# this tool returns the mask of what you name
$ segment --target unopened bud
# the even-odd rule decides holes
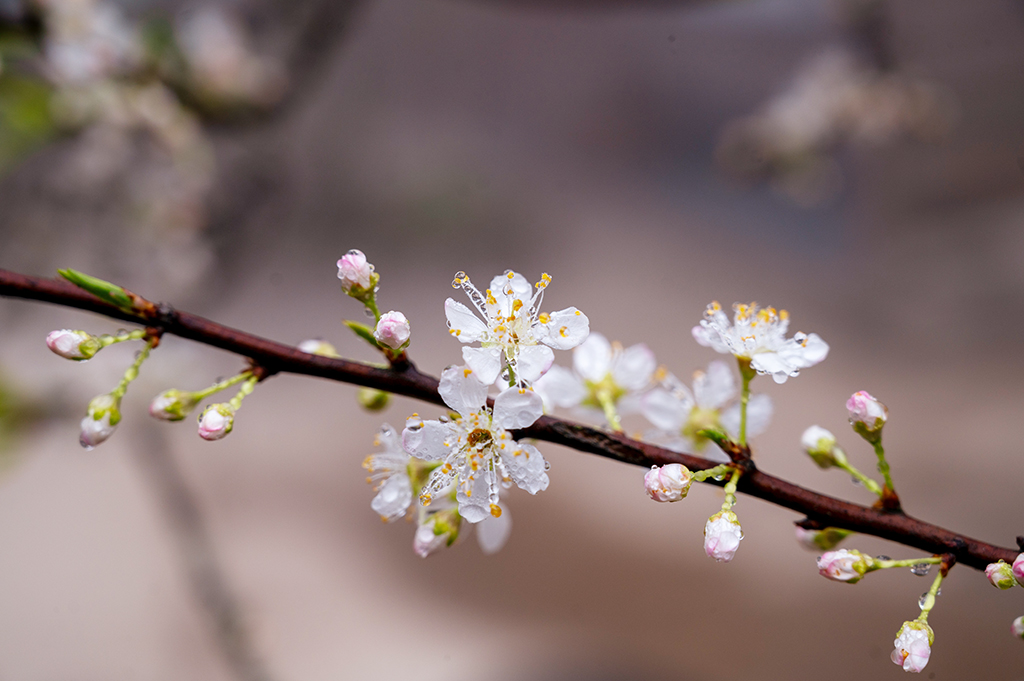
[[[881,435],[881,431],[887,420],[887,407],[865,391],[858,391],[849,398],[846,404],[849,414],[850,422],[855,431],[870,442],[877,442]]]
[[[372,412],[380,411],[386,408],[390,402],[390,393],[380,390],[364,387],[357,390],[357,401],[362,408]]]
[[[452,545],[457,540],[462,518],[454,511],[446,511],[434,515],[425,523],[418,526],[414,539],[413,549],[416,554],[423,558],[428,556],[443,547]]]
[[[985,574],[992,585],[1000,589],[1009,589],[1017,584],[1012,567],[1004,561],[1000,560],[990,564],[985,569]]]
[[[906,621],[900,629],[894,642],[894,649],[891,655],[891,660],[906,671],[917,673],[921,672],[927,664],[930,656],[930,646],[934,640],[934,634],[930,626],[922,622],[916,621]]]
[[[839,550],[826,552],[816,560],[819,574],[831,580],[853,584],[859,581],[872,566],[874,560],[856,550],[839,549]]]
[[[1012,565],[1012,572],[1014,577],[1021,586],[1024,586],[1024,553],[1020,553],[1015,559]]]
[[[704,548],[707,555],[719,562],[728,562],[732,560],[743,537],[742,531],[736,515],[733,511],[722,511],[708,518],[705,528]]]
[[[360,250],[352,249],[337,262],[338,270],[338,277],[341,281],[343,290],[349,295],[358,299],[362,299],[373,293],[379,276],[375,274],[373,265],[367,262],[366,256]]]
[[[380,317],[373,334],[376,341],[397,351],[408,343],[411,333],[410,324],[403,313],[396,311],[389,311]]]
[[[644,481],[647,493],[653,500],[661,502],[674,502],[685,498],[693,480],[692,473],[683,465],[675,463],[659,467],[654,465],[645,475]]]
[[[1024,638],[1024,616],[1016,618],[1011,625],[1011,630],[1014,636],[1020,638]]]
[[[231,432],[233,427],[234,410],[226,403],[209,405],[199,417],[199,435],[204,439],[210,441],[221,439]]]
[[[302,351],[311,354],[329,357],[339,357],[338,353],[333,345],[325,341],[317,339],[309,339],[298,344],[297,348]]]
[[[826,469],[836,465],[844,465],[847,460],[844,452],[836,444],[836,438],[831,432],[814,424],[803,433],[801,441],[805,451],[820,468]]]
[[[796,528],[796,537],[799,543],[810,551],[828,551],[833,549],[853,532],[845,529],[830,527],[820,530],[810,530],[797,526]]]
[[[98,339],[84,331],[63,329],[53,331],[46,337],[46,343],[50,350],[56,354],[67,359],[79,361],[91,359],[102,347]]]
[[[149,408],[150,415],[161,420],[178,421],[183,420],[198,404],[195,393],[176,389],[170,389],[153,398]]]
[[[119,408],[119,399],[108,393],[93,398],[88,405],[87,414],[81,421],[80,445],[90,450],[110,437],[121,419]]]

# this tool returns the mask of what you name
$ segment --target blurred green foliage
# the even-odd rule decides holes
[[[23,156],[44,144],[55,136],[56,130],[51,113],[50,100],[52,89],[43,79],[18,72],[17,65],[20,60],[37,54],[38,49],[30,39],[17,35],[0,35],[0,173],[7,171]]]

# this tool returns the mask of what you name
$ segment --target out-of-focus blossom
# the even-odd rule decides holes
[[[801,440],[802,445],[805,451],[819,467],[825,469],[838,464],[845,465],[846,461],[845,453],[836,444],[836,438],[831,432],[815,424],[804,431]]]
[[[853,584],[859,581],[870,568],[871,559],[858,551],[854,550],[839,549],[839,550],[826,552],[818,558],[817,563],[819,574],[831,580]]]
[[[450,298],[446,299],[445,310],[451,335],[466,344],[480,342],[480,347],[464,347],[462,351],[464,361],[482,383],[493,384],[504,369],[514,374],[515,383],[521,386],[532,384],[551,367],[554,357],[552,349],[567,350],[580,345],[589,335],[589,320],[580,310],[570,307],[550,314],[540,312],[543,294],[551,279],[546,273],[533,288],[523,276],[509,270],[505,274],[494,277],[485,296],[474,286],[464,272],[457,272],[452,287],[463,289],[480,315],[476,315],[466,306]]]
[[[693,477],[690,471],[680,464],[668,464],[660,467],[654,466],[645,475],[645,489],[652,500],[660,502],[674,502],[685,498],[692,483]]]
[[[338,353],[333,345],[323,340],[317,339],[307,339],[298,344],[297,348],[302,351],[311,354],[329,357],[338,357]]]
[[[199,401],[193,392],[176,389],[170,389],[153,398],[149,410],[150,415],[161,420],[174,421],[183,420],[197,405]]]
[[[934,634],[930,626],[924,623],[916,621],[906,621],[900,629],[894,642],[894,649],[891,655],[892,661],[906,671],[917,673],[921,672],[927,665],[931,651],[930,647],[934,640]]]
[[[822,530],[810,530],[796,525],[795,532],[797,541],[805,548],[812,551],[829,551],[833,549],[842,541],[853,533],[848,530],[830,527]]]
[[[731,354],[741,360],[749,361],[752,368],[759,373],[771,375],[776,383],[784,383],[790,377],[798,376],[800,370],[816,365],[827,357],[829,346],[816,334],[797,333],[791,338],[786,338],[789,322],[789,315],[785,310],[777,311],[771,307],[760,309],[756,303],[744,304],[734,303],[734,317],[732,323],[716,301],[707,307],[699,325],[692,328],[693,337],[700,345],[709,347],[722,354]]]
[[[377,493],[371,502],[371,507],[386,522],[392,522],[406,514],[413,500],[413,484],[409,475],[410,463],[415,460],[402,448],[400,437],[389,424],[383,424],[373,443],[383,449],[366,457],[362,465],[368,472],[367,482],[373,484]]]
[[[1024,638],[1024,616],[1022,616],[1017,618],[1012,622],[1011,627],[1011,631],[1014,636],[1018,638]]]
[[[87,414],[81,421],[80,445],[87,449],[91,449],[108,439],[113,433],[121,419],[120,408],[120,399],[109,393],[94,397],[88,405]]]
[[[1012,565],[1012,571],[1015,578],[1020,585],[1024,587],[1024,553],[1020,553],[1015,559]]]
[[[1004,561],[1001,560],[994,563],[989,564],[985,569],[986,576],[992,585],[1003,590],[1011,588],[1017,584],[1012,567]]]

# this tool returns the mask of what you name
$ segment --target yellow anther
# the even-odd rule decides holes
[[[788,320],[789,316],[789,312],[783,309],[779,311],[779,318],[784,321]]]
[[[510,281],[511,280],[514,278],[515,274],[514,272],[510,271],[507,273],[507,277]]]
[[[427,493],[420,494],[420,500],[423,506],[428,506],[431,502],[432,498],[431,494]]]
[[[544,324],[548,324],[550,321],[550,317],[548,313],[541,313],[538,318],[539,323]]]
[[[490,512],[492,516],[496,518],[500,517],[502,512],[499,506],[492,503],[490,506]]]
[[[465,369],[464,370],[464,377],[468,377],[472,372],[472,370],[468,368],[467,368]]]
[[[366,477],[366,483],[368,484],[372,483],[372,478],[370,477]]]
[[[656,370],[653,377],[654,381],[659,383],[663,381],[667,378],[668,373],[667,369],[663,366],[659,366]]]
[[[517,299],[513,302],[512,309],[513,313],[518,312],[523,306],[523,301],[519,299]]]
[[[486,292],[486,302],[491,305],[496,305],[497,303],[496,299],[489,288]]]
[[[718,312],[721,310],[721,306],[718,301],[714,301],[708,306],[708,310],[712,312]]]
[[[566,326],[562,326],[559,332],[562,337],[566,337],[568,334],[567,335],[568,327]]]
[[[581,311],[577,310],[575,311],[575,315],[580,316],[582,314]]]

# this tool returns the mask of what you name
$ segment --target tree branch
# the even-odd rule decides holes
[[[437,391],[438,379],[420,372],[410,361],[393,368],[381,368],[353,361],[307,354],[293,347],[215,323],[207,319],[160,304],[152,316],[121,311],[64,281],[28,276],[0,269],[0,296],[42,301],[95,312],[112,318],[158,328],[162,331],[248,357],[269,373],[288,372],[374,388],[444,406]],[[992,545],[908,516],[903,513],[858,505],[814,492],[757,470],[752,461],[746,462],[738,491],[807,515],[801,524],[812,527],[838,527],[887,539],[934,554],[952,554],[958,562],[979,569],[996,560],[1013,561],[1019,551]],[[545,415],[533,425],[516,433],[516,437],[531,437],[638,466],[680,463],[692,470],[702,470],[718,465],[710,460],[679,453],[613,433]],[[709,479],[706,483],[723,484]]]

